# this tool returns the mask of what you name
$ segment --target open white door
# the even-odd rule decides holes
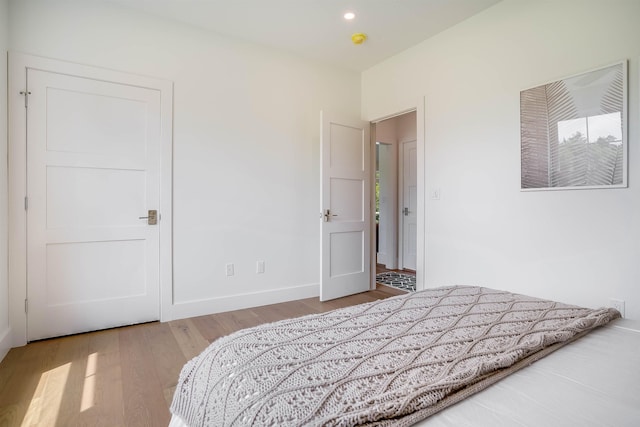
[[[152,89],[47,71],[28,69],[27,150],[27,239],[28,339],[32,340],[143,322],[159,319],[159,235],[157,222],[152,218],[159,208],[160,170],[160,91]]]
[[[403,180],[402,187],[403,208],[401,217],[402,233],[402,268],[407,269],[416,270],[417,260],[417,157],[417,146],[416,141],[402,143],[403,161]]]
[[[371,219],[370,186],[371,169],[369,127],[369,123],[359,120],[331,116],[321,112],[321,257],[321,275],[320,300],[324,301],[370,290],[371,245],[371,236],[370,223]]]

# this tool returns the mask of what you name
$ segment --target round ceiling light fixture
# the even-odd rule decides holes
[[[363,43],[367,38],[367,35],[363,33],[354,33],[351,37],[352,41],[355,45],[359,45]]]
[[[350,11],[348,12],[347,12],[343,15],[344,19],[349,20],[353,20],[355,17],[355,13]]]

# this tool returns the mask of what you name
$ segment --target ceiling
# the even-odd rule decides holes
[[[313,60],[357,71],[362,71],[466,19],[499,2],[501,0],[108,0],[126,7],[211,30],[220,34],[279,49]],[[351,41],[351,34],[361,32],[368,34],[368,40],[361,45],[354,45]],[[357,16],[351,21],[346,21],[342,15],[347,11],[353,11]]]

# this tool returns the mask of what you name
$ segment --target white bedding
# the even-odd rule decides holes
[[[486,389],[417,423],[419,427],[510,426],[536,427],[541,426],[605,426],[620,427],[640,425],[640,322],[618,319],[565,346],[528,367],[514,373]],[[188,427],[179,417],[173,416],[169,427]]]
[[[618,319],[565,346],[528,367],[514,373],[482,391],[416,424],[421,427],[452,427],[478,426],[508,427],[516,426],[531,427],[548,426],[577,427],[600,426],[623,427],[640,426],[640,321]]]

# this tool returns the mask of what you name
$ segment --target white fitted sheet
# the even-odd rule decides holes
[[[640,426],[640,322],[618,319],[563,347],[533,364],[514,373],[482,391],[416,424],[421,427],[522,426],[527,427],[550,426],[575,427],[600,426],[624,427]]]
[[[528,367],[516,372],[474,395],[415,424],[420,427],[538,427],[542,426],[581,427],[595,426],[632,427],[640,426],[640,321],[618,319],[563,347]],[[188,427],[179,417],[173,416],[169,427]]]

